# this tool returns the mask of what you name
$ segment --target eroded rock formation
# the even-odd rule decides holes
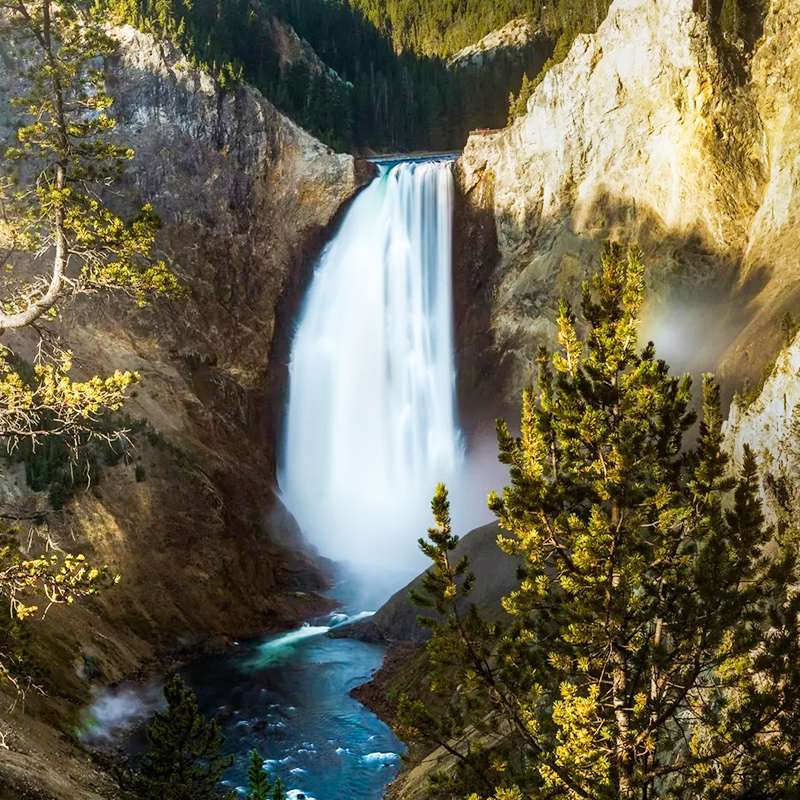
[[[461,278],[488,287],[479,302],[488,300],[492,309],[481,318],[491,330],[493,351],[503,358],[507,394],[513,398],[530,378],[536,347],[553,339],[555,298],[563,293],[576,300],[581,282],[594,270],[602,241],[609,237],[638,242],[644,249],[651,289],[643,333],[656,339],[660,353],[677,368],[712,369],[723,363],[723,375],[733,382],[757,372],[778,346],[779,331],[775,321],[792,299],[797,279],[792,209],[795,203],[797,136],[793,122],[798,92],[796,2],[774,2],[748,78],[746,58],[711,31],[690,0],[617,0],[595,35],[579,36],[565,61],[550,70],[529,101],[527,113],[507,130],[471,136],[460,162],[461,186],[471,213],[464,216],[461,236],[467,238],[471,228],[494,226],[497,250],[493,261],[461,259]],[[483,373],[469,345],[463,347],[467,383]],[[462,342],[472,342],[481,331],[468,321],[461,329]],[[461,314],[467,319],[481,317],[471,309]],[[752,320],[733,348],[731,343]]]
[[[763,37],[753,59],[751,86],[763,132],[762,143],[768,179],[763,194],[763,200],[750,226],[739,280],[742,285],[750,285],[757,294],[750,310],[751,320],[725,355],[719,372],[726,376],[744,376],[755,378],[778,347],[780,338],[779,320],[786,312],[795,313],[800,305],[800,262],[797,257],[800,240],[800,176],[797,165],[800,154],[800,4],[794,0],[772,0],[765,22]]]
[[[156,301],[142,310],[124,298],[91,297],[65,307],[56,330],[73,352],[81,375],[136,369],[142,378],[126,408],[138,433],[128,461],[104,469],[100,484],[81,491],[46,522],[46,534],[63,549],[83,552],[121,575],[120,583],[93,603],[74,609],[53,608],[39,624],[45,661],[53,668],[52,684],[72,702],[49,698],[47,716],[68,728],[74,723],[75,699],[87,698],[88,676],[102,683],[115,681],[161,654],[295,623],[325,605],[315,593],[325,583],[324,565],[303,543],[295,524],[274,496],[274,423],[278,399],[270,371],[279,308],[299,296],[310,268],[305,259],[337,212],[366,179],[350,156],[335,154],[277,111],[258,92],[244,85],[225,91],[209,76],[193,68],[178,49],[126,26],[112,31],[120,42],[119,53],[106,64],[107,84],[115,99],[116,137],[137,151],[120,194],[132,208],[150,202],[163,221],[157,246],[192,293],[186,302]],[[60,798],[89,797],[79,761],[70,762],[51,729],[6,715],[7,703],[1,703],[0,732],[13,725],[13,757],[4,758],[0,782],[32,786]],[[24,509],[47,510],[45,495],[32,495],[18,469],[8,469],[1,489],[5,517]],[[0,133],[7,134],[14,122],[6,110],[17,85],[15,53],[5,53],[0,78]],[[23,334],[13,343],[24,352],[29,345]],[[35,529],[28,543],[40,548]]]
[[[800,521],[800,334],[781,352],[757,397],[745,399],[737,397],[732,404],[728,420],[725,424],[725,447],[732,457],[732,470],[741,468],[745,445],[753,451],[759,466],[762,495],[769,523],[775,524],[779,536],[787,525],[796,528]]]

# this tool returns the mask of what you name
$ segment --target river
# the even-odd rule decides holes
[[[377,601],[375,592],[353,591],[346,581],[333,590],[344,606],[340,611],[309,622],[292,632],[240,644],[231,653],[200,659],[179,670],[183,678],[196,693],[202,712],[219,720],[225,739],[224,750],[234,756],[234,765],[224,774],[224,785],[243,793],[252,749],[258,749],[273,780],[279,776],[291,800],[379,800],[400,768],[400,754],[406,749],[389,728],[371,712],[348,695],[351,689],[365,682],[382,663],[385,647],[348,639],[334,639],[324,635],[331,629],[370,613],[352,610]],[[114,747],[134,756],[145,749],[144,725],[155,709],[163,707],[159,681],[143,686],[126,684],[99,692],[87,713],[79,736],[88,746],[100,749]]]

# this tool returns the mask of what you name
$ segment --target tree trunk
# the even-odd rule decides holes
[[[616,755],[618,779],[618,796],[620,800],[627,800],[632,797],[633,760],[629,740],[629,711],[627,707],[627,679],[624,655],[615,648],[613,660],[613,702],[616,726]]]
[[[632,795],[633,755],[630,744],[630,713],[628,702],[627,668],[623,642],[612,640],[612,697],[616,727],[616,757],[618,792],[618,800],[628,800]],[[618,536],[622,517],[619,500],[615,497],[611,503],[611,527]],[[619,572],[612,563],[612,590],[617,590],[620,583]],[[613,591],[611,601],[613,602]]]
[[[62,197],[59,196],[53,212],[52,224],[55,247],[53,266],[47,289],[41,297],[21,311],[9,314],[0,311],[0,333],[9,328],[19,328],[29,325],[54,306],[60,295],[69,257]],[[50,0],[45,0],[43,4],[43,17],[42,28],[38,32],[34,30],[45,57],[52,71],[52,103],[60,149],[54,186],[58,193],[63,192],[67,184],[67,179],[69,142],[64,107],[63,87],[51,38],[51,27]],[[24,15],[28,15],[25,7],[21,6]]]

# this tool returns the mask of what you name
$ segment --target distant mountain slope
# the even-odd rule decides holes
[[[533,25],[529,19],[522,17],[513,20],[502,27],[494,30],[475,43],[466,46],[450,57],[449,63],[451,67],[479,69],[501,58],[521,54],[542,36],[541,31]]]
[[[546,31],[532,58],[501,60],[470,70],[449,69],[444,57],[478,41],[492,30],[531,10],[527,1],[505,0],[499,5],[483,0],[456,10],[434,3],[422,9],[384,3],[373,8],[361,0],[243,0],[231,4],[215,0],[103,0],[113,18],[169,39],[226,85],[244,78],[312,134],[340,150],[402,151],[460,149],[470,129],[504,125],[509,92],[518,90],[524,71],[536,73],[549,55],[556,37],[562,35],[571,40],[579,30],[593,30],[606,11],[608,0],[597,0],[590,9],[531,16],[536,25]],[[577,8],[582,0],[566,0],[561,4]],[[440,44],[428,43],[431,36]]]
[[[423,5],[413,0],[194,0],[101,0],[115,19],[168,38],[225,85],[243,78],[257,88],[272,102],[310,132],[338,150],[401,151],[461,149],[470,130],[504,125],[509,92],[518,93],[524,72],[532,80],[555,48],[555,63],[563,58],[577,35],[595,30],[606,14],[610,0],[560,0],[557,6],[537,0],[433,0]],[[542,39],[530,59],[484,59],[477,70],[448,69],[445,59],[481,41],[484,37],[524,16],[532,28],[541,32]],[[759,30],[759,13],[744,9],[761,4],[761,0],[726,0],[705,4],[724,31],[741,29],[750,41]],[[476,66],[476,59],[457,59],[458,64]]]
[[[423,5],[413,0],[349,0],[352,6],[360,10],[383,33],[390,38],[398,51],[412,50],[428,56],[449,57],[516,19],[526,16],[534,27],[541,28],[551,34],[567,30],[595,30],[605,15],[611,0],[562,0],[558,4],[534,0],[465,0],[455,3],[444,0],[431,0]]]

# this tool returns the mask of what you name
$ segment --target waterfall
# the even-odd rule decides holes
[[[453,181],[451,162],[439,160],[380,165],[378,178],[360,194],[347,213],[340,230],[321,255],[298,322],[291,349],[288,408],[279,474],[281,495],[307,537],[323,555],[339,560],[409,573],[425,563],[417,551],[417,540],[431,523],[430,501],[437,482],[453,479],[463,454],[455,413],[451,278],[451,248]]]

